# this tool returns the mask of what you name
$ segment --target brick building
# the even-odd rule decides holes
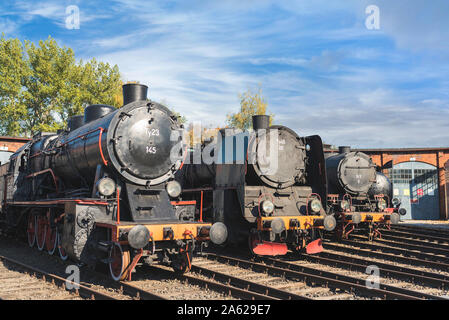
[[[22,146],[30,140],[29,138],[14,137],[0,136],[0,163],[2,164],[8,162],[9,160],[10,155],[15,152]]]
[[[393,182],[394,197],[399,197],[408,212],[406,218],[420,220],[434,220],[438,219],[445,220],[449,220],[449,148],[399,148],[397,149],[359,149],[356,151],[361,151],[371,156],[373,160]]]

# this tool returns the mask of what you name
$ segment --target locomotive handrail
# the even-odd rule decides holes
[[[29,178],[37,176],[45,173],[50,172],[51,175],[53,179],[55,185],[56,191],[56,193],[59,193],[58,189],[58,185],[56,177],[52,169],[50,168],[37,172],[33,173],[25,177],[28,178]]]
[[[348,199],[349,199],[349,203],[350,207],[349,209],[353,208],[352,207],[352,196],[350,194],[346,193],[343,197],[343,200]]]
[[[306,208],[306,214],[308,217],[309,213],[308,211],[309,207],[309,199],[313,196],[317,197],[320,202],[322,203],[321,196],[319,194],[315,193],[310,193],[312,194],[309,194],[306,200],[307,203]]]
[[[78,139],[81,139],[92,133],[97,132],[95,131],[100,131],[99,136],[99,147],[100,155],[105,166],[109,165],[108,164],[108,162],[104,157],[104,156],[101,143],[102,134],[103,132],[107,132],[107,130],[101,127],[96,128],[98,129],[94,129],[88,132],[81,135],[75,137],[69,140],[57,147],[54,147],[48,150],[46,150],[46,152],[55,150],[65,146],[70,143]],[[41,155],[45,152],[43,152],[42,151],[30,156],[30,159]]]

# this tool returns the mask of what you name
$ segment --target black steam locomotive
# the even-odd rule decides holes
[[[347,238],[349,234],[357,228],[368,230],[370,239],[380,235],[378,228],[380,226],[386,226],[399,222],[399,214],[392,207],[392,185],[388,178],[380,172],[376,172],[376,166],[368,155],[362,152],[351,152],[349,147],[339,147],[339,154],[326,154],[326,167],[328,186],[327,204],[328,206],[328,214],[332,214],[336,217],[338,225],[336,229],[338,237]]]
[[[312,253],[322,251],[319,229],[333,230],[335,226],[334,216],[326,216],[326,177],[322,142],[320,136],[300,137],[292,130],[284,126],[269,126],[269,116],[254,116],[253,121],[253,132],[236,132],[230,129],[220,131],[215,141],[203,145],[189,154],[182,170],[177,173],[177,178],[182,185],[182,198],[196,201],[199,214],[203,219],[215,223],[210,231],[210,239],[216,244],[240,245],[248,243],[253,253],[259,255],[285,255],[288,249],[297,250],[307,247],[307,252]]]
[[[40,133],[10,157],[7,174],[2,177],[3,201],[0,219],[2,228],[7,231],[25,231],[30,246],[37,245],[40,251],[45,249],[52,254],[57,251],[62,259],[69,258],[92,267],[99,263],[108,263],[112,278],[116,280],[129,279],[137,263],[165,262],[180,272],[189,271],[194,247],[197,241],[207,240],[211,224],[196,221],[194,217],[181,220],[178,213],[194,209],[195,203],[178,201],[181,191],[179,183],[174,180],[174,176],[182,164],[182,154],[173,152],[182,139],[179,133],[181,127],[176,116],[164,106],[147,99],[147,87],[139,84],[128,84],[123,87],[124,97],[124,106],[118,109],[104,105],[92,105],[86,108],[84,115],[71,118],[68,129],[57,134]]]

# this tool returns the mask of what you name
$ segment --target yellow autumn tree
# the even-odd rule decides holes
[[[196,134],[198,135],[194,135],[194,130],[193,125],[194,124],[190,123],[187,128],[185,132],[184,138],[186,142],[189,147],[193,147],[199,144],[203,144],[206,141],[214,139],[217,136],[218,132],[221,128],[212,126],[213,125],[207,125],[204,127],[200,128],[201,130]]]
[[[239,94],[240,104],[240,110],[238,113],[228,114],[226,122],[231,127],[238,128],[243,130],[247,129],[252,128],[252,115],[267,115],[267,108],[268,104],[262,94],[262,89],[259,87],[255,93],[253,90],[249,89],[245,92],[243,94]],[[272,124],[274,114],[270,113],[270,127]]]

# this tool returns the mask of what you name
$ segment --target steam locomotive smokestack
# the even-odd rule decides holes
[[[127,84],[123,85],[123,95],[124,105],[137,101],[146,100],[147,98],[148,90],[148,86],[140,84]]]
[[[67,121],[69,131],[72,131],[80,127],[84,124],[84,115],[77,115],[69,118]]]
[[[269,127],[270,117],[271,116],[265,115],[255,115],[252,117],[253,125],[253,130],[266,129]]]
[[[340,154],[349,153],[350,151],[350,146],[339,146],[339,152]]]

